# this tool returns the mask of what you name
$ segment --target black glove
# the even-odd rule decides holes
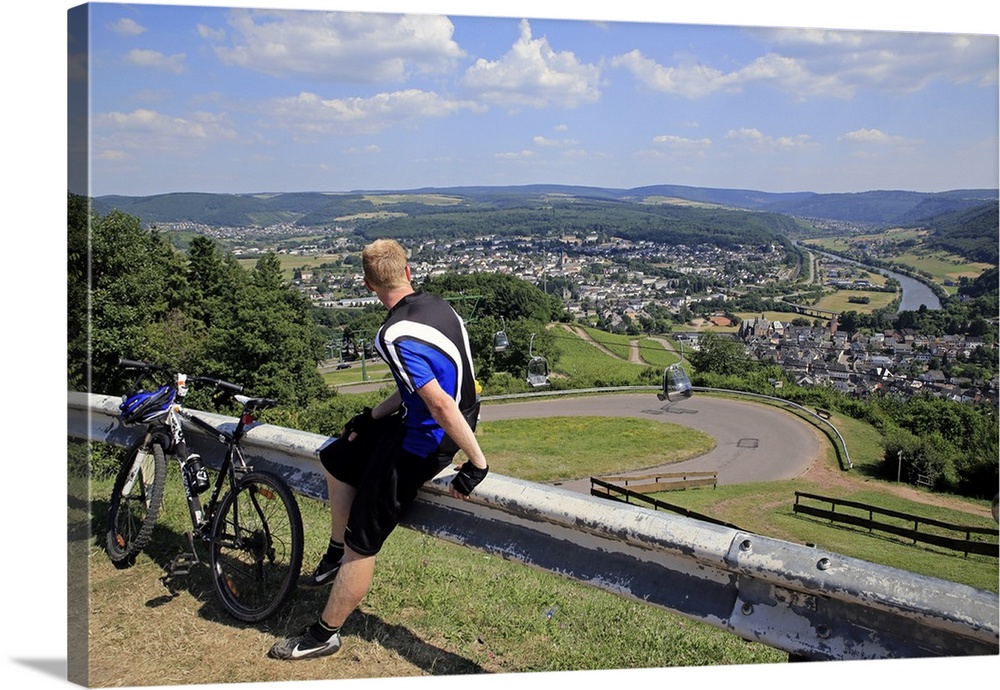
[[[348,437],[352,432],[360,434],[371,428],[374,422],[372,415],[372,409],[366,406],[362,412],[351,418],[344,426],[343,436]]]
[[[488,467],[481,469],[473,465],[472,462],[467,460],[459,469],[452,481],[452,485],[461,495],[466,496],[470,495],[475,488],[488,474]]]

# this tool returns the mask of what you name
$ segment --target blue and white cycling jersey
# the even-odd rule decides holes
[[[421,457],[426,457],[437,450],[445,435],[416,391],[434,378],[441,388],[456,400],[461,411],[470,410],[476,401],[476,387],[468,335],[462,320],[446,301],[434,294],[418,291],[406,296],[393,307],[377,333],[375,346],[381,358],[387,363],[400,391],[404,410],[405,433],[402,449]]]

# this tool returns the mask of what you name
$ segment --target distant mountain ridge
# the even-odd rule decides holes
[[[323,226],[338,218],[390,209],[410,213],[426,212],[429,205],[420,196],[449,197],[452,208],[468,210],[532,206],[552,196],[625,203],[665,203],[673,199],[683,202],[716,205],[742,210],[765,211],[802,218],[865,224],[876,226],[907,225],[939,215],[962,212],[999,199],[998,190],[976,189],[939,192],[879,191],[827,194],[808,192],[776,193],[750,190],[705,188],[676,185],[656,185],[627,189],[547,184],[518,186],[483,186],[433,187],[405,190],[377,190],[336,193],[327,192],[254,193],[238,194],[183,192],[137,197],[110,195],[93,198],[95,209],[103,215],[116,208],[137,217],[146,224],[187,222],[212,226],[266,226],[283,223],[305,226]],[[371,197],[392,196],[392,205],[372,203]],[[435,199],[434,208],[439,211],[443,208]]]

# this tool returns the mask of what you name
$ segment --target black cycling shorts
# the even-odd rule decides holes
[[[349,441],[344,435],[320,450],[319,457],[326,470],[335,478],[357,489],[350,512],[344,540],[346,546],[362,556],[372,556],[379,552],[387,537],[398,524],[405,510],[415,498],[420,487],[451,463],[454,453],[439,452],[423,458],[401,449],[404,431],[400,416],[392,416],[374,422],[369,430]]]

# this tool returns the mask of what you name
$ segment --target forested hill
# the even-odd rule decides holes
[[[935,216],[920,225],[930,230],[930,236],[924,240],[924,247],[930,249],[938,249],[961,256],[967,259],[996,265],[998,261],[998,241],[1000,241],[1000,212],[997,201],[968,209]]]
[[[378,216],[441,214],[447,211],[500,211],[520,208],[536,210],[558,201],[564,204],[571,202],[649,210],[656,208],[705,206],[767,212],[800,218],[832,220],[877,225],[903,225],[946,213],[967,210],[998,199],[998,190],[960,190],[936,193],[878,191],[850,194],[783,193],[661,185],[624,190],[592,187],[553,185],[428,188],[415,190],[336,193],[313,192],[244,194],[174,193],[139,197],[103,196],[93,199],[96,212],[103,215],[116,208],[138,218],[146,225],[186,222],[211,226],[262,227],[283,223],[313,228]]]

